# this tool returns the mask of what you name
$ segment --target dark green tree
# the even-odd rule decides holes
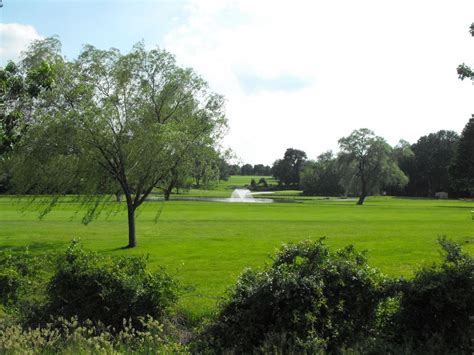
[[[306,152],[292,148],[288,148],[285,153],[283,159],[276,160],[272,168],[272,173],[275,178],[279,180],[280,184],[288,186],[299,186],[300,173],[307,158]]]
[[[473,150],[474,145],[473,140],[474,139],[473,134],[474,129],[473,126],[473,118],[472,117],[464,129],[462,135],[456,154],[455,160],[451,169],[455,187],[462,193],[473,194],[474,192],[474,183]],[[458,75],[461,80],[467,79],[474,80],[474,71],[464,63],[458,66],[457,71]],[[474,37],[474,23],[472,23],[469,28],[470,35]]]
[[[241,167],[237,164],[231,164],[229,168],[229,175],[240,175],[241,173]]]
[[[453,184],[449,172],[449,168],[455,156],[459,137],[456,132],[443,130],[420,137],[418,141],[411,147],[414,154],[414,161],[410,171],[408,172],[410,181],[407,187],[411,194],[419,196],[432,196],[439,191],[452,191],[451,187]]]
[[[467,195],[474,195],[474,114],[472,116],[464,128],[458,143],[453,163],[450,169],[456,190]]]
[[[310,161],[305,164],[300,176],[300,186],[305,195],[330,196],[336,196],[344,194],[344,189],[341,184],[341,175],[337,165],[337,160],[331,150],[320,155],[316,161]]]
[[[253,175],[254,173],[254,169],[252,165],[250,164],[245,164],[241,167],[241,171],[240,174],[243,175]]]
[[[255,164],[254,167],[254,175],[262,176],[265,175],[265,166],[262,164]]]

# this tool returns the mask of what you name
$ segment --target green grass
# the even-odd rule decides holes
[[[439,249],[435,239],[443,235],[462,243],[467,251],[474,254],[474,223],[469,212],[474,209],[474,203],[464,201],[370,197],[363,206],[356,206],[354,200],[314,198],[302,197],[286,191],[275,195],[280,198],[294,199],[295,203],[250,204],[185,201],[149,202],[140,207],[137,218],[138,247],[132,250],[121,249],[127,242],[126,213],[122,204],[118,212],[107,217],[105,213],[86,227],[80,223],[84,211],[78,211],[80,205],[70,200],[63,200],[42,220],[38,220],[39,208],[25,199],[0,197],[0,249],[19,249],[27,245],[33,253],[43,253],[62,249],[74,238],[80,238],[85,247],[104,253],[117,255],[134,254],[149,254],[152,266],[163,265],[186,284],[194,286],[195,290],[182,298],[179,306],[193,316],[203,316],[215,310],[215,303],[234,282],[245,267],[261,267],[271,261],[269,257],[283,243],[326,236],[328,245],[335,248],[353,244],[359,249],[367,249],[370,264],[393,276],[410,276],[416,267],[439,260]],[[239,177],[228,182],[226,186],[215,191],[223,196],[249,177]],[[109,206],[118,206],[115,202]]]

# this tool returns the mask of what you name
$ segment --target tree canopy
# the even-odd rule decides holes
[[[410,181],[407,187],[411,195],[428,196],[434,196],[435,192],[444,191],[446,192],[451,191],[452,181],[449,171],[450,166],[454,157],[459,137],[456,132],[442,130],[419,138],[417,142],[411,146],[414,154],[414,159],[407,172],[410,177]]]
[[[224,114],[224,101],[221,96],[210,92],[206,83],[193,70],[176,65],[174,57],[166,51],[158,49],[146,50],[143,43],[137,43],[127,55],[115,49],[101,50],[87,44],[76,60],[67,61],[59,55],[51,64],[55,72],[55,81],[50,92],[38,97],[38,104],[31,113],[31,124],[15,155],[14,179],[17,188],[27,192],[39,193],[44,192],[61,194],[73,191],[91,194],[123,193],[127,204],[129,231],[129,247],[136,247],[135,222],[135,211],[146,199],[153,189],[170,179],[170,175],[189,154],[190,150],[200,146],[211,146],[219,139],[226,122]],[[22,62],[30,62],[45,49],[44,41],[37,41],[32,45]],[[98,199],[89,213],[92,218],[100,203]]]
[[[450,171],[452,175],[456,189],[465,194],[470,195],[474,194],[474,114],[472,116],[464,128],[460,137]]]
[[[35,107],[39,95],[49,91],[54,83],[54,72],[53,68],[50,64],[55,58],[60,46],[55,38],[51,38],[43,41],[42,45],[43,51],[33,51],[32,47],[26,53],[29,60],[24,60],[19,63],[8,62],[4,68],[0,68],[0,192],[4,192],[9,188],[11,176],[11,168],[8,161],[8,156],[20,140],[27,130],[31,120],[30,113]]]
[[[341,184],[341,176],[337,164],[337,160],[331,150],[320,155],[316,161],[310,161],[306,162],[300,176],[300,187],[305,195],[330,196],[336,196],[344,194],[344,190]]]
[[[296,149],[292,148],[288,148],[285,152],[283,159],[279,159],[273,164],[272,171],[273,176],[278,179],[280,183],[286,185],[286,186],[297,185],[299,184],[300,173],[307,158],[306,152]]]
[[[358,130],[354,130],[350,135],[339,140],[339,145],[341,150],[338,156],[338,160],[341,167],[341,171],[343,178],[343,184],[347,191],[353,191],[358,194],[359,198],[357,204],[362,205],[368,194],[378,192],[382,186],[388,184],[393,185],[397,184],[404,185],[408,182],[408,179],[398,166],[396,160],[393,155],[392,149],[382,137],[377,136],[369,129],[363,128]]]

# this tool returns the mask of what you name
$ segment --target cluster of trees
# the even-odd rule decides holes
[[[3,190],[23,194],[47,193],[57,195],[74,192],[88,197],[93,204],[87,213],[91,219],[97,212],[111,193],[124,196],[128,211],[129,247],[136,247],[135,212],[155,188],[162,188],[168,195],[172,188],[184,185],[190,177],[197,186],[219,179],[224,157],[219,153],[217,144],[226,128],[223,97],[210,91],[206,82],[190,69],[179,67],[170,53],[159,49],[146,50],[143,43],[137,43],[127,55],[115,49],[101,50],[87,44],[75,60],[69,61],[61,53],[61,43],[56,37],[33,42],[18,63],[9,63],[0,72],[0,124],[0,173]]]
[[[460,136],[455,132],[444,130],[421,137],[417,142],[411,145],[402,139],[396,147],[391,147],[385,140],[367,129],[354,130],[350,135],[339,140],[340,152],[335,156],[331,151],[321,154],[315,161],[306,159],[305,152],[291,148],[286,151],[284,158],[275,162],[272,169],[273,175],[279,180],[281,185],[301,188],[306,195],[359,195],[359,204],[363,204],[365,197],[370,194],[377,194],[383,192],[393,195],[418,196],[434,196],[436,192],[446,192],[459,196],[471,196],[474,192],[474,114]]]
[[[306,195],[330,195],[353,194],[359,196],[358,204],[363,204],[367,195],[379,191],[386,183],[395,186],[404,186],[408,179],[400,169],[395,159],[395,150],[388,145],[383,138],[377,136],[371,131],[367,129],[360,129],[352,132],[348,137],[344,137],[339,140],[340,151],[336,158],[332,152],[327,152],[319,156],[317,161],[306,161],[307,157],[305,152],[291,148],[286,150],[284,158],[275,162],[273,166],[273,175],[285,186],[300,186]]]
[[[241,166],[237,164],[229,164],[227,171],[229,175],[246,175],[265,176],[269,176],[272,174],[270,166],[262,164],[257,164],[253,165],[248,163]]]
[[[460,137],[456,132],[444,130],[421,137],[416,143],[410,146],[405,144],[405,151],[412,150],[411,154],[400,155],[397,159],[401,168],[410,179],[407,185],[401,189],[390,186],[386,187],[388,193],[396,195],[421,196],[433,196],[438,190],[461,196],[469,196],[474,193],[474,161],[472,157],[474,153],[474,117],[469,120]]]
[[[285,153],[283,159],[279,159],[275,161],[272,167],[272,173],[275,178],[278,179],[281,184],[289,187],[292,186],[297,186],[299,183],[299,175],[302,169],[307,158],[306,152],[292,148],[288,148]]]

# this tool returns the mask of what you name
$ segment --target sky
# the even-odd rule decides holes
[[[225,96],[229,131],[222,144],[235,152],[241,163],[268,164],[281,157],[288,147],[304,150],[311,160],[329,149],[337,152],[339,138],[349,135],[353,129],[369,128],[395,146],[401,138],[413,144],[422,136],[443,129],[461,132],[474,110],[474,85],[457,79],[456,68],[461,62],[474,66],[474,39],[467,30],[474,19],[474,0],[399,0],[395,1],[373,0],[283,0],[156,0],[2,0],[3,6],[0,10],[0,64],[4,65],[9,59],[18,60],[21,52],[32,40],[58,34],[63,46],[63,53],[69,59],[76,58],[84,44],[91,44],[99,48],[115,47],[126,53],[137,42],[143,40],[148,48],[158,46],[172,52],[180,65],[192,68],[208,82],[212,90]]]

